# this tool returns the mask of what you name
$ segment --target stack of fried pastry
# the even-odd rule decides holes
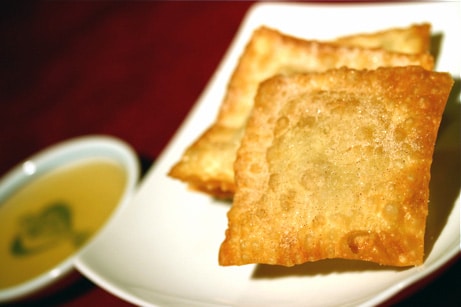
[[[397,266],[419,265],[423,262],[425,225],[428,207],[430,168],[437,131],[453,81],[448,74],[433,71],[434,60],[430,53],[430,25],[423,24],[373,33],[353,35],[326,42],[295,38],[266,27],[255,30],[243,53],[231,78],[215,122],[186,151],[168,175],[186,182],[191,187],[217,197],[234,198],[228,215],[229,225],[219,253],[220,265],[239,265],[251,263],[275,264],[288,266],[329,258],[357,259]]]

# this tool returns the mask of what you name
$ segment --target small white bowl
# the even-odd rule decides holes
[[[131,147],[122,141],[109,136],[86,136],[63,142],[44,150],[33,156],[11,170],[0,179],[0,222],[2,226],[0,243],[0,303],[26,297],[39,292],[74,271],[74,261],[83,247],[98,235],[127,204],[133,194],[139,178],[139,162],[135,153]],[[39,269],[45,259],[56,258],[55,262]],[[107,201],[107,209],[99,205]],[[56,179],[60,172],[62,179]],[[89,206],[97,198],[97,203]],[[101,189],[107,190],[101,193]]]

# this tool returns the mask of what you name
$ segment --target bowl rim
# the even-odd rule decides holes
[[[20,284],[5,288],[0,288],[0,302],[13,301],[33,294],[53,284],[74,271],[74,261],[87,245],[98,237],[127,205],[134,193],[139,180],[140,172],[140,163],[135,151],[129,144],[115,137],[106,135],[88,135],[69,139],[50,146],[30,156],[12,168],[0,177],[0,199],[6,199],[21,186],[50,171],[68,164],[76,163],[93,158],[108,158],[120,164],[126,171],[127,179],[121,196],[118,203],[102,226],[74,253],[55,265],[51,269]]]

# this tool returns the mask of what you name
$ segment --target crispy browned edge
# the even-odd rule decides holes
[[[371,33],[364,33],[345,36],[339,38],[335,40],[336,43],[347,45],[359,46],[367,48],[383,48],[389,51],[414,54],[430,52],[431,38],[431,24],[426,22],[419,24],[413,24],[408,27],[402,28],[393,28]]]

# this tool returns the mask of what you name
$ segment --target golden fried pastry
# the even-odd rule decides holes
[[[434,61],[429,53],[411,54],[396,53],[378,49],[368,49],[351,46],[342,46],[338,44],[304,40],[289,36],[272,29],[261,27],[255,31],[238,63],[228,85],[227,92],[222,103],[216,120],[209,129],[202,134],[185,152],[178,163],[173,166],[169,173],[171,177],[187,182],[191,188],[203,191],[218,197],[232,197],[235,189],[233,165],[247,118],[253,105],[253,100],[260,82],[276,74],[289,74],[297,72],[324,71],[328,69],[345,66],[358,69],[372,69],[382,66],[395,66],[420,65],[427,69],[433,69]]]
[[[424,254],[424,237],[428,205],[430,169],[436,136],[443,112],[453,81],[449,74],[429,71],[417,66],[380,68],[376,70],[335,69],[326,72],[273,77],[261,85],[237,155],[235,170],[237,188],[232,206],[228,214],[228,228],[219,253],[220,265],[241,265],[251,263],[261,263],[289,266],[322,259],[333,258],[364,260],[392,266],[406,266],[421,265]]]
[[[420,24],[416,24],[403,28],[394,28],[372,33],[365,33],[346,36],[338,38],[335,42],[343,45],[358,46],[369,48],[382,48],[389,51],[414,54],[428,52],[430,51],[431,31],[431,25],[428,23],[424,23]]]

